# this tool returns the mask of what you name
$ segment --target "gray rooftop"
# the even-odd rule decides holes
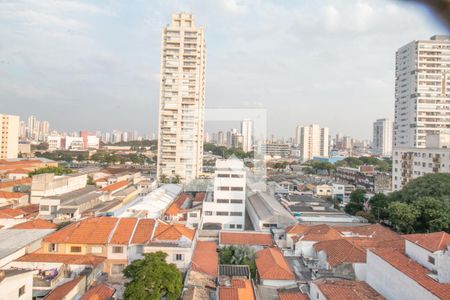
[[[0,231],[0,258],[3,258],[38,240],[55,231],[54,229],[4,229]]]
[[[101,192],[96,192],[97,188],[94,186],[89,185],[84,188],[60,195],[48,197],[45,198],[50,199],[59,199],[61,202],[61,206],[77,206],[95,199],[101,196]]]
[[[248,203],[252,206],[256,213],[259,219],[264,222],[279,223],[288,225],[296,223],[296,219],[273,197],[272,197],[266,193],[258,192],[248,197]]]

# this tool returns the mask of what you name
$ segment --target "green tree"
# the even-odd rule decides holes
[[[31,177],[34,175],[48,173],[54,173],[54,174],[59,176],[61,175],[73,173],[73,170],[67,168],[59,167],[43,167],[45,168],[41,168],[34,170],[35,171],[29,173],[29,177]]]
[[[399,202],[395,201],[390,204],[388,208],[389,212],[390,220],[395,228],[399,231],[403,233],[410,233],[414,232],[414,225],[416,224],[417,220],[421,213],[413,206],[406,203]]]
[[[386,195],[382,193],[377,193],[379,194],[376,194],[369,200],[370,210],[377,220],[386,220],[389,216],[388,212],[388,208],[390,201],[390,200]]]
[[[166,261],[167,254],[163,252],[159,251],[158,252],[145,254],[143,259],[133,261],[132,263],[125,268],[123,272],[124,276],[130,280],[125,286],[124,299],[141,300],[145,300],[149,299],[154,300],[165,299],[174,300],[180,297],[182,289],[182,275],[174,264],[168,264]]]
[[[423,232],[430,231],[448,231],[450,223],[450,207],[441,199],[436,198],[428,196],[419,198],[411,204],[420,214],[415,225],[415,231],[419,231]]]
[[[219,260],[220,264],[244,265],[248,265],[252,276],[255,279],[256,273],[255,252],[251,248],[242,246],[237,247],[233,246],[227,246],[220,249],[219,256]]]
[[[94,185],[96,184],[92,176],[89,175],[87,178],[87,185]]]
[[[364,210],[364,206],[362,203],[350,202],[345,206],[344,211],[347,213],[351,215],[355,215],[359,212]]]
[[[357,189],[352,192],[351,191],[350,198],[350,202],[364,204],[365,200],[366,193],[364,190],[360,189]]]

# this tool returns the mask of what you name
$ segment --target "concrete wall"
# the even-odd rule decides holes
[[[436,261],[437,260],[434,254],[431,252],[407,240],[405,240],[405,251],[406,255],[407,255],[420,264],[430,270],[436,270],[436,268],[435,264],[430,264],[432,263],[428,262],[429,256],[433,257]]]
[[[33,278],[33,272],[28,272],[8,278],[6,278],[0,282],[0,300],[32,300]],[[25,285],[25,293],[19,297],[19,289]]]
[[[368,284],[386,298],[389,299],[409,299],[407,300],[440,299],[435,296],[416,282],[370,251],[367,251],[367,276],[366,280]]]
[[[289,286],[294,284],[297,282],[294,280],[263,280],[261,279],[260,281],[262,285],[267,286],[280,287]]]

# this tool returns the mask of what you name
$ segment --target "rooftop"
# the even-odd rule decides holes
[[[295,280],[295,276],[289,265],[281,252],[279,248],[267,248],[257,252],[255,261],[260,278],[264,280]]]
[[[269,246],[273,245],[272,235],[269,233],[256,232],[252,231],[244,232],[234,232],[232,231],[228,232],[224,231],[220,231],[219,238],[219,243],[226,245],[250,245]]]
[[[366,252],[349,241],[344,239],[337,239],[339,240],[321,241],[313,245],[313,246],[317,252],[324,251],[327,255],[327,261],[331,267],[335,267],[343,263],[362,263],[366,262]]]
[[[56,229],[57,227],[57,225],[49,221],[41,219],[35,219],[33,220],[15,225],[16,226],[11,227],[11,229]]]
[[[278,293],[280,300],[309,300],[309,296],[306,294],[304,294],[299,291],[281,291]]]
[[[80,299],[81,300],[109,300],[112,298],[116,291],[116,289],[106,284],[100,284],[98,285],[90,288]]]
[[[0,191],[0,198],[7,199],[17,199],[23,197],[28,195],[24,193],[14,192]]]
[[[4,229],[0,231],[0,258],[3,258],[10,254],[11,254],[32,243],[43,238],[54,231],[54,229]]]
[[[428,233],[422,234],[415,234],[403,235],[404,238],[409,241],[431,252],[441,251],[446,249],[450,243],[450,234],[441,231],[441,232]]]
[[[266,193],[258,192],[248,197],[248,204],[252,206],[256,213],[258,217],[258,219],[264,222],[272,222],[280,223],[288,225],[290,224],[294,224],[296,221],[294,217],[274,198]]]
[[[15,260],[17,261],[26,262],[45,262],[60,263],[72,265],[77,265],[96,266],[100,264],[107,259],[104,257],[92,255],[75,255],[61,254],[35,253],[31,253],[23,256]]]
[[[381,300],[385,298],[377,292],[366,283],[362,281],[351,281],[332,279],[319,279],[313,282],[319,289],[325,297],[326,299],[341,300]]]
[[[192,257],[192,270],[205,273],[216,278],[218,274],[218,264],[219,260],[217,250],[217,246],[215,242],[198,241]]]
[[[219,300],[250,300],[255,299],[253,288],[251,281],[247,279],[232,279],[230,287],[219,287]]]
[[[126,181],[120,181],[113,184],[107,186],[101,189],[102,192],[113,192],[125,187],[129,185],[130,184],[129,182],[125,180]]]
[[[80,276],[72,280],[62,284],[58,286],[47,295],[44,299],[45,300],[62,300],[66,298],[65,296],[71,292],[80,282],[84,277],[85,276]]]

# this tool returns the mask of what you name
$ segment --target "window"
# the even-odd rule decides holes
[[[222,211],[217,211],[216,214],[218,216],[228,216],[228,212]]]
[[[51,243],[48,248],[49,252],[57,252],[57,244]]]
[[[190,212],[189,217],[193,217],[193,218],[197,217],[197,213],[191,213]]]
[[[236,227],[238,229],[242,229],[242,224],[237,224]]]
[[[212,216],[212,211],[205,211],[205,216]]]
[[[70,251],[70,252],[75,253],[80,253],[82,249],[81,250],[81,246],[71,246]]]
[[[229,224],[229,228],[232,229],[236,228],[235,227],[235,224]]]
[[[20,297],[25,294],[25,285],[23,285],[23,286],[19,288],[18,292],[18,296]]]
[[[229,203],[229,200],[227,199],[217,199],[217,203]]]
[[[242,204],[243,202],[243,200],[239,199],[231,199],[231,201],[229,202],[236,204]]]
[[[243,187],[231,187],[231,191],[243,191]]]
[[[434,265],[435,264],[435,260],[434,257],[430,256],[428,256],[428,262]]]
[[[225,186],[220,186],[219,185],[218,190],[223,191],[229,191],[229,187]]]
[[[183,261],[184,259],[184,255],[182,254],[175,254],[175,261]]]
[[[233,174],[232,173],[231,178],[243,178],[243,175],[237,174]]]
[[[222,178],[228,178],[231,176],[228,174],[218,174],[217,177]]]
[[[123,247],[121,246],[113,246],[112,249],[112,253],[123,253]]]
[[[242,216],[242,212],[230,212],[230,216]]]

